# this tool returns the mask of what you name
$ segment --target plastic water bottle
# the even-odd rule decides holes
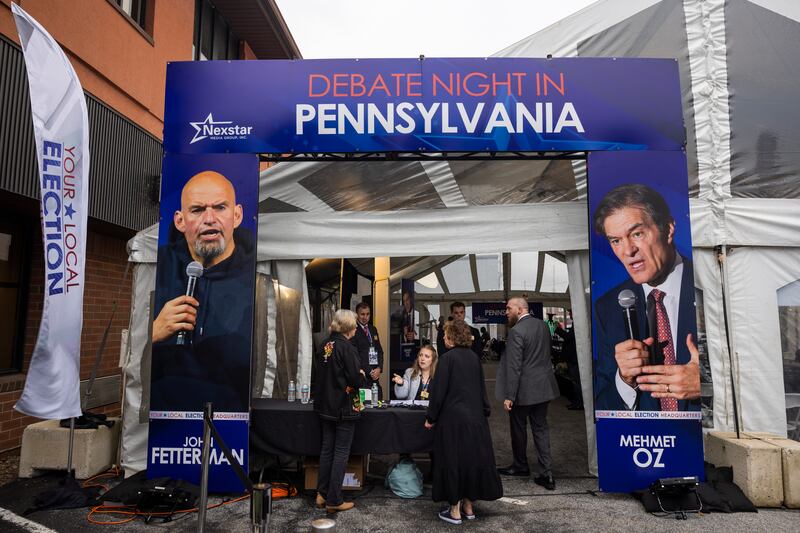
[[[371,405],[375,408],[378,404],[378,395],[379,395],[377,383],[373,383],[372,386],[371,392],[372,398]]]
[[[310,395],[309,386],[305,383],[301,388],[301,403],[303,404],[307,404],[309,403]]]
[[[289,402],[294,402],[296,399],[296,388],[295,383],[294,381],[290,381],[288,387],[288,398],[287,398]]]

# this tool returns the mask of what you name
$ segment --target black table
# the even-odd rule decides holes
[[[320,455],[321,441],[320,417],[313,411],[312,404],[303,405],[299,401],[293,402],[276,399],[253,399],[252,404],[250,439],[250,453],[316,456]],[[357,423],[350,454],[428,453],[433,450],[433,431],[424,429],[425,409],[396,408],[365,409]]]

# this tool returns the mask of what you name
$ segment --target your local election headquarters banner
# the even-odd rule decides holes
[[[159,246],[154,310],[148,457],[149,478],[169,477],[198,483],[200,479],[203,426],[202,413],[206,402],[212,402],[215,425],[237,462],[247,471],[251,356],[256,252],[258,165],[257,157],[249,154],[184,156],[168,154],[164,157],[159,232]],[[218,492],[239,492],[245,490],[218,444],[213,442],[211,451],[209,489]]]
[[[660,477],[703,476],[703,456],[700,402],[700,379],[696,332],[695,299],[690,227],[686,157],[682,151],[666,152],[593,152],[588,159],[588,201],[590,210],[592,311],[595,407],[600,487],[604,491],[625,492],[644,489]]]
[[[79,80],[71,64],[59,46],[43,27],[13,2],[11,6],[17,26],[24,55],[29,85],[41,198],[40,202],[44,257],[43,309],[39,330],[22,396],[14,407],[19,412],[40,418],[61,419],[81,416],[80,391],[80,354],[85,278],[85,260],[87,221],[89,206],[89,130],[85,97]]]
[[[421,59],[189,62],[177,62],[168,64],[164,148],[173,153],[247,152],[252,153],[466,151],[680,150],[685,140],[677,64],[675,60],[588,58],[552,59],[504,58],[468,59]]]

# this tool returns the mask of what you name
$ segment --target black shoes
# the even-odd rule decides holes
[[[497,468],[497,472],[501,475],[509,476],[522,477],[529,477],[531,472],[527,469],[523,470],[523,469],[516,468],[513,466],[502,468]]]
[[[534,478],[534,482],[548,490],[555,490],[555,482],[552,475],[548,476],[543,476],[538,476]]]
[[[511,466],[503,468],[497,468],[497,472],[501,475],[519,477],[529,477],[531,472],[527,469],[524,470]],[[548,490],[555,490],[555,482],[552,475],[545,476],[543,475],[539,475],[533,479],[534,482]]]

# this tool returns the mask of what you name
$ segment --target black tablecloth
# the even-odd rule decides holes
[[[252,404],[251,429],[250,433],[251,453],[316,456],[320,454],[321,441],[320,418],[313,411],[312,404],[303,405],[299,402],[273,399],[254,399]],[[386,409],[365,409],[357,423],[351,450],[352,454],[426,453],[433,450],[433,431],[424,429],[425,409],[390,408]]]

